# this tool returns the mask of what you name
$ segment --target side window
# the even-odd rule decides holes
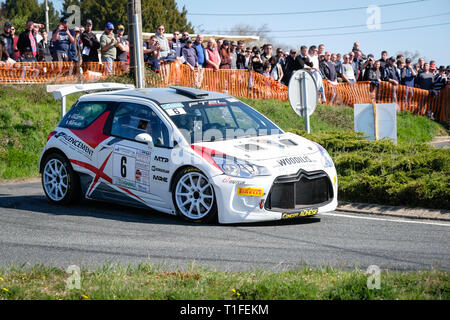
[[[129,103],[121,103],[114,114],[111,130],[111,135],[131,140],[135,140],[136,136],[141,133],[147,133],[151,135],[155,146],[160,147],[169,147],[169,134],[166,126],[158,116],[157,114],[152,111],[149,107],[141,105]]]
[[[91,124],[95,120],[107,109],[108,103],[102,102],[81,102],[74,106],[69,111],[60,122],[59,126],[72,129],[81,129],[85,128]]]

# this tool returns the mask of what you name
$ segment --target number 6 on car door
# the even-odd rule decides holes
[[[135,167],[136,159],[133,157],[127,156],[122,154],[114,153],[113,156],[113,175],[115,178],[119,178],[127,180],[134,183],[136,178],[134,177],[136,176],[135,171]]]

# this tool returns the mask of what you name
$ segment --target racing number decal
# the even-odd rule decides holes
[[[121,161],[121,175],[124,179],[126,176],[127,171],[126,168],[126,161],[127,163],[126,159],[128,159],[124,156],[122,156]]]
[[[136,177],[135,173],[136,161],[136,157],[121,154],[113,153],[113,171],[114,183],[118,185],[130,188],[135,188]]]

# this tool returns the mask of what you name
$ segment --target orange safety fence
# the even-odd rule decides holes
[[[215,70],[207,68],[191,70],[187,65],[181,64],[178,60],[174,62],[166,62],[161,64],[160,73],[146,72],[146,86],[151,87],[166,87],[172,85],[179,85],[220,92],[226,92],[231,95],[239,97],[257,99],[275,99],[288,102],[288,87],[256,72],[245,70]],[[334,85],[324,80],[324,91],[327,100],[325,104],[334,105],[348,105],[352,107],[356,103],[371,103],[373,98],[378,103],[397,103],[399,110],[407,110],[415,114],[428,116],[440,121],[450,123],[450,85],[439,91],[437,95],[433,95],[428,91],[416,88],[411,88],[401,85],[395,86],[387,82],[381,82],[377,91],[370,93],[370,82],[358,82],[353,85],[346,83],[341,83]],[[0,65],[0,84],[23,83],[73,83],[95,81],[103,79],[110,75],[120,76],[130,71],[128,63],[114,62],[109,65],[104,62],[91,62],[79,64],[72,62],[21,62],[23,63],[5,64]]]

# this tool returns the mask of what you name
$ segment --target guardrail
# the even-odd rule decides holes
[[[201,89],[228,93],[233,96],[256,99],[275,99],[288,102],[288,88],[282,84],[258,73],[245,70],[215,70],[207,68],[191,70],[188,66],[177,61],[161,63],[160,73],[148,72],[146,79],[147,87],[166,87],[172,85],[195,87]],[[407,110],[415,114],[428,116],[442,122],[450,123],[450,87],[448,86],[435,95],[428,91],[416,88],[411,88],[401,85],[395,86],[386,82],[380,82],[379,90],[371,94],[370,89],[370,82],[358,82],[353,85],[346,83],[340,83],[335,86],[324,80],[324,88],[327,101],[325,104],[334,105],[347,105],[352,106],[356,103],[371,103],[373,98],[378,103],[398,103],[398,110]],[[0,65],[0,83],[4,84],[21,83],[73,83],[88,82],[103,79],[110,75],[120,76],[128,72],[129,68],[128,63],[114,62],[108,71],[104,63],[87,63],[79,64],[71,62],[24,62],[10,65]],[[83,71],[79,71],[81,66]]]

